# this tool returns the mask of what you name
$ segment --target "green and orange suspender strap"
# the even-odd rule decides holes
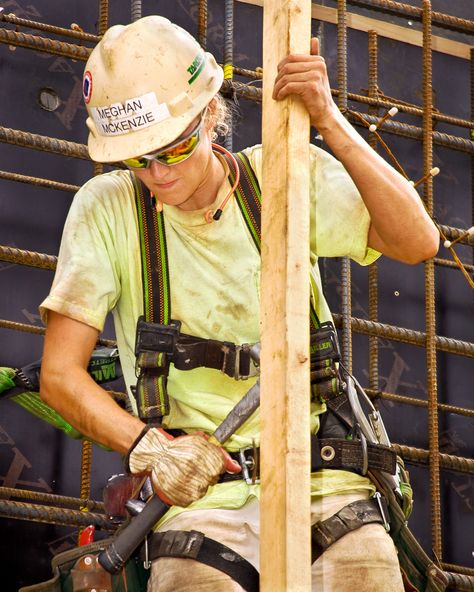
[[[250,356],[243,346],[181,334],[179,321],[171,321],[169,272],[166,243],[165,224],[163,212],[158,212],[147,188],[132,173],[138,219],[142,265],[144,313],[137,323],[136,364],[138,380],[135,393],[139,415],[144,421],[159,422],[161,417],[169,412],[169,404],[166,385],[170,360],[179,369],[185,370],[203,366],[219,369],[236,378],[244,378],[249,374]],[[339,359],[337,340],[333,324],[320,322],[312,302],[310,308],[311,348],[311,377],[313,396],[325,399],[332,398],[340,394],[340,386],[335,364]],[[249,231],[258,250],[261,246],[261,193],[257,178],[245,154],[237,153],[235,157],[240,169],[240,181],[235,191],[235,196]],[[232,185],[235,179],[232,165],[229,161],[229,180]],[[176,344],[179,340],[180,347],[177,352]]]

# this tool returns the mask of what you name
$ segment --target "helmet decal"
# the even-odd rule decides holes
[[[84,75],[83,84],[83,94],[86,105],[87,104],[89,103],[92,95],[92,76],[90,72],[91,71],[86,71]]]
[[[192,76],[188,81],[189,86],[194,82],[201,72],[205,64],[206,58],[204,51],[200,51],[193,61],[191,65],[187,68],[187,72]]]

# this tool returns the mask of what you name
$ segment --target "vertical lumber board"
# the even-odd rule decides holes
[[[262,466],[260,568],[260,592],[309,592],[311,588],[310,533],[310,467],[309,312],[309,117],[301,103],[293,97],[277,102],[271,98],[278,62],[289,53],[310,53],[311,0],[265,0],[264,7],[263,60],[264,70],[263,88],[262,269],[261,318],[262,327],[261,392]]]

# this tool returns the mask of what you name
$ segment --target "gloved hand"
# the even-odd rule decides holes
[[[185,507],[204,496],[209,486],[217,483],[220,475],[225,471],[237,474],[241,469],[240,465],[222,448],[208,442],[204,434],[195,434],[182,436],[175,438],[160,428],[151,427],[145,429],[131,448],[127,457],[129,470],[133,474],[150,473],[153,486],[156,493],[167,504]]]

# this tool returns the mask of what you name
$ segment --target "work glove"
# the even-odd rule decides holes
[[[175,438],[161,428],[147,427],[130,449],[127,459],[129,471],[133,474],[150,474],[153,487],[157,495],[167,504],[185,507],[204,496],[209,486],[217,483],[222,472],[238,473],[241,469],[240,465],[223,449],[207,441],[207,436],[201,433],[181,436]]]

